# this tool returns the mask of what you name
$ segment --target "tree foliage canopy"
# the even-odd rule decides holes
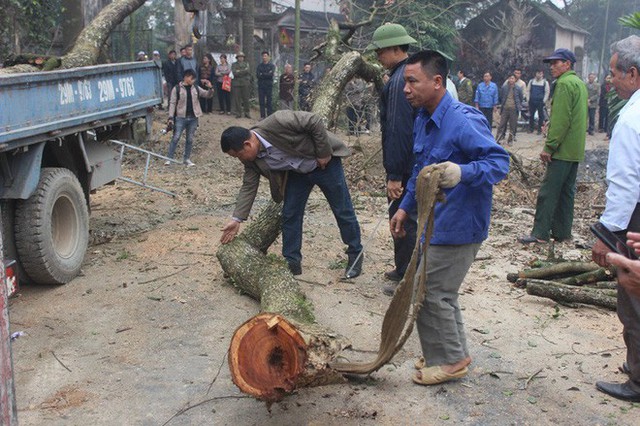
[[[63,10],[61,0],[0,0],[0,48],[0,52],[4,52],[3,56],[10,54],[20,54],[24,52],[30,52],[46,54],[50,51],[60,29],[60,24]]]

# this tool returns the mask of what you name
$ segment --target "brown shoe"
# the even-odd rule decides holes
[[[403,275],[398,273],[394,268],[394,270],[386,272],[384,274],[385,279],[395,282],[399,282],[403,279]]]

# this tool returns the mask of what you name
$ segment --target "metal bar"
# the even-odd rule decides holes
[[[176,160],[148,150],[120,141],[111,139],[109,142],[140,152],[149,154],[153,156],[164,160],[173,162],[177,164],[182,164]]]
[[[143,178],[142,182],[146,185],[146,182],[149,168],[151,156],[148,152],[146,156],[146,160],[145,169],[143,174]]]
[[[120,177],[117,179],[130,183],[149,189],[163,193],[170,196],[174,197],[178,196],[176,194],[166,190],[140,182],[134,180],[129,178],[124,177]]]

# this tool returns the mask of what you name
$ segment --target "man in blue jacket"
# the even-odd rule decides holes
[[[414,116],[414,110],[403,94],[404,80],[403,74],[408,54],[409,44],[417,43],[400,24],[384,24],[374,32],[371,44],[366,48],[376,52],[379,61],[389,73],[390,78],[384,87],[380,96],[380,117],[382,136],[382,152],[387,184],[387,200],[389,204],[389,219],[395,214],[404,196],[404,190],[410,177],[414,162],[412,132]],[[406,236],[394,238],[394,269],[385,273],[385,278],[396,283],[402,279],[410,260],[415,243],[417,226],[415,218],[408,217],[406,225]],[[384,293],[391,296],[395,290],[395,285],[384,286]]]
[[[493,116],[497,109],[498,104],[499,104],[498,89],[497,85],[491,81],[492,79],[491,73],[487,71],[483,76],[483,82],[478,84],[474,101],[475,107],[481,111],[485,116],[488,122],[489,128],[491,129],[493,125]]]
[[[467,347],[460,308],[458,302],[458,291],[482,243],[488,236],[493,186],[507,175],[509,164],[509,155],[494,139],[483,114],[476,109],[454,100],[446,91],[447,62],[443,55],[435,51],[426,50],[409,57],[404,72],[405,83],[404,93],[413,107],[419,108],[413,131],[415,163],[412,176],[407,186],[406,195],[389,224],[393,236],[403,236],[406,219],[417,210],[416,193],[416,178],[422,167],[438,163],[443,171],[439,185],[444,191],[446,201],[435,206],[434,229],[427,255],[427,294],[417,318],[417,327],[424,357],[415,364],[418,370],[412,379],[418,384],[432,385],[463,377],[468,373],[467,367],[471,362]]]

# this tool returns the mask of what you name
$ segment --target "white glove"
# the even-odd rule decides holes
[[[451,188],[455,186],[460,182],[461,178],[461,169],[459,165],[449,161],[438,164],[441,168],[442,172],[439,183],[439,187],[444,189]]]

